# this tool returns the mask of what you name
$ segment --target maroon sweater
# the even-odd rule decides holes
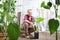
[[[24,20],[29,20],[27,21],[33,22],[34,18],[33,16],[25,15],[24,18]],[[27,24],[30,25],[30,23]]]

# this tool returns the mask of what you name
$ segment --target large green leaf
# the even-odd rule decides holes
[[[45,6],[45,2],[44,1],[41,3],[41,7],[44,7]]]
[[[53,5],[51,4],[53,3],[49,2],[46,4],[50,7]]]
[[[52,34],[57,31],[57,30],[59,26],[59,21],[55,19],[50,19],[48,22],[50,34]]]
[[[51,3],[49,3],[46,5],[44,1],[41,3],[41,7],[45,8],[46,9],[50,9],[50,5],[49,4]]]
[[[18,24],[14,23],[10,23],[8,26],[7,32],[9,37],[9,40],[18,40],[19,35],[20,33],[20,29]]]
[[[43,7],[46,9],[50,9],[50,6],[46,5]]]
[[[44,18],[38,17],[40,18],[36,18],[35,22],[38,23],[44,20]]]
[[[50,9],[52,5],[52,3],[50,2],[47,3],[47,6],[44,1],[41,3],[41,7],[42,7],[46,9]]]

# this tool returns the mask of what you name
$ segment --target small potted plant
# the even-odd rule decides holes
[[[38,19],[37,17],[35,21],[36,23],[34,27],[35,30],[34,35],[34,39],[39,39],[39,30],[40,32],[38,25],[40,22],[44,20],[44,18],[38,17]]]

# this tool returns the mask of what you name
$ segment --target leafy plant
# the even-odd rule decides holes
[[[8,26],[7,33],[8,31],[9,40],[17,40],[19,36],[20,32],[19,25],[18,25],[15,23],[10,23]]]
[[[7,29],[2,32],[5,33],[7,32],[8,34],[9,40],[17,40],[19,36],[18,36],[20,32],[19,29],[19,25],[13,22],[13,19],[16,17],[14,13],[15,13],[15,6],[16,0],[3,0],[2,3],[1,5],[0,3],[0,9],[4,11],[0,11],[0,24],[2,24],[2,25],[0,25],[1,28],[2,26],[3,25],[3,30],[4,28]],[[6,38],[6,36],[4,37]],[[6,40],[7,39],[5,39],[5,40]]]
[[[38,28],[37,22],[38,23],[39,23],[45,19],[43,18],[39,17],[35,19],[36,25],[34,27],[35,32]]]
[[[56,40],[58,40],[58,36],[57,38],[58,34],[57,36],[57,30],[59,26],[59,21],[54,19],[50,19],[48,22],[50,33],[51,34],[55,33],[56,31]],[[60,20],[60,16],[57,15],[58,9],[59,4],[60,6],[60,0],[55,0],[55,4],[57,5],[53,5],[55,9],[55,16],[57,19],[57,16]],[[52,3],[49,3],[46,5],[50,6],[51,8]],[[46,3],[41,2],[44,3],[40,5],[43,7],[43,8],[45,7],[41,5],[44,5]],[[46,7],[45,9],[47,9]],[[49,4],[50,5],[48,5],[48,4]]]

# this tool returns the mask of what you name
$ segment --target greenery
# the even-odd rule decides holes
[[[18,25],[15,23],[10,23],[8,26],[7,32],[8,32],[9,39],[12,40],[17,40],[19,36],[20,32],[19,25]]]
[[[35,22],[38,23],[39,23],[45,19],[40,17],[39,17],[37,18],[36,18]]]
[[[50,33],[51,34],[53,34],[56,30],[57,32],[57,30],[59,26],[59,21],[56,19],[50,19],[48,22]]]
[[[58,7],[60,4],[60,0],[56,0],[56,3],[55,1],[56,5],[53,5],[55,9],[55,14],[56,18],[54,19],[50,19],[48,22],[48,23],[50,34],[54,34],[57,30],[59,26],[59,20],[56,19],[59,18],[60,20],[60,15],[57,15]],[[50,4],[50,8],[47,7],[48,8],[45,8],[45,5],[44,7],[45,4],[44,0],[41,4],[42,5],[40,6],[46,9],[49,9],[51,8],[52,4],[53,3],[49,2],[47,4],[48,7]]]
[[[15,6],[16,0],[3,0],[1,4],[0,5],[0,28],[4,34],[5,33],[7,32],[8,34],[9,40],[17,40],[19,36],[20,31],[18,30],[20,30],[19,25],[13,22],[14,18],[16,17],[15,14]],[[5,29],[4,30],[4,28],[5,28]],[[5,37],[6,39],[6,36]]]
[[[59,18],[60,20],[60,15],[57,15],[58,11],[58,7],[60,4],[60,0],[55,0],[55,5],[53,4],[53,5],[55,9],[55,17],[57,18],[53,19],[50,19],[48,22],[48,23],[50,34],[54,34],[56,31],[56,40],[58,40],[57,29],[58,31],[59,25],[59,20],[56,19]],[[44,8],[43,4],[44,5],[46,4],[42,2],[41,4],[41,8],[42,6]],[[51,5],[52,4],[52,2],[51,4],[50,2],[48,6]],[[46,9],[48,9],[48,8],[49,7],[45,8]],[[51,6],[50,6],[50,8],[49,8],[50,10]],[[51,0],[49,0],[49,1],[50,1]],[[53,22],[54,22],[54,23],[53,24]],[[47,3],[47,4],[48,4],[48,3]]]
[[[46,9],[50,9],[50,8],[52,5],[52,3],[50,2],[47,3],[47,6],[44,1],[41,3],[41,7],[45,8]]]
[[[34,26],[34,30],[35,32],[38,28],[38,27],[37,23],[39,23],[44,20],[44,18],[38,17],[35,19],[36,25]]]

